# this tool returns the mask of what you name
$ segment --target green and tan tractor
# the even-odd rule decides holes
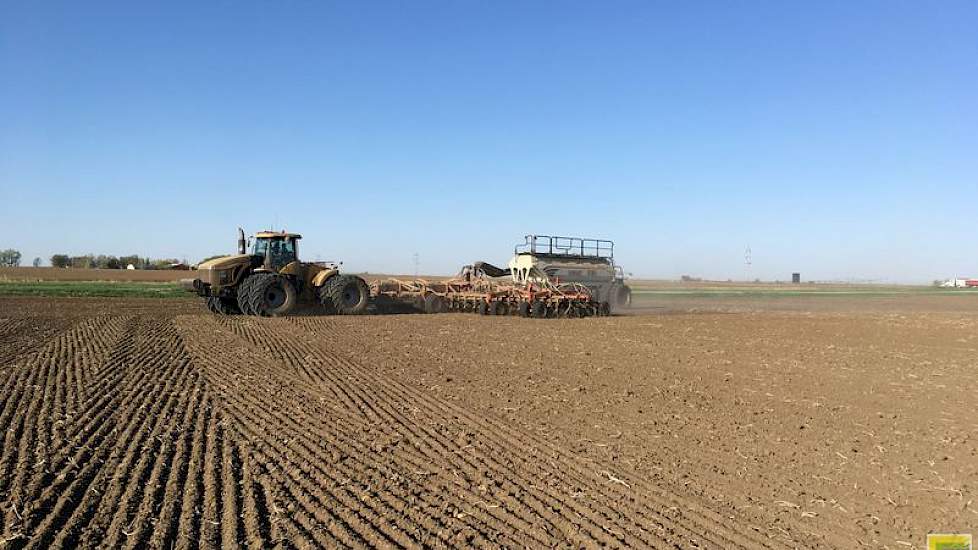
[[[369,287],[363,279],[354,275],[340,274],[337,264],[299,262],[297,246],[301,236],[293,233],[265,231],[256,234],[249,254],[243,230],[239,229],[238,254],[211,259],[198,265],[196,278],[184,283],[195,293],[205,298],[208,309],[213,312],[226,315],[239,313],[262,316],[279,316],[288,314],[300,303],[319,304],[328,313],[349,315],[365,313],[370,301]]]

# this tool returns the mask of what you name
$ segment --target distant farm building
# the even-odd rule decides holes
[[[941,286],[948,288],[978,288],[978,279],[972,278],[953,278],[955,279],[950,279],[944,282]]]

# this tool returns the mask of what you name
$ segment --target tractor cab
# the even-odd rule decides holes
[[[297,244],[302,235],[281,232],[264,231],[256,234],[253,246],[252,255],[264,258],[264,268],[278,272],[289,264],[298,261]]]

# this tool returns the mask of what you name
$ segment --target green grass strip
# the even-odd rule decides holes
[[[0,296],[76,297],[120,297],[143,298],[190,298],[192,294],[182,289],[177,283],[167,282],[120,282],[100,281],[96,282],[78,281],[0,281]]]

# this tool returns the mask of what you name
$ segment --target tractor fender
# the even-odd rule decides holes
[[[314,276],[311,282],[311,285],[318,288],[325,284],[328,279],[337,274],[338,274],[339,270],[334,268],[321,271]]]
[[[235,268],[232,274],[231,282],[229,286],[236,286],[242,283],[249,270],[248,269],[248,265],[242,265]]]
[[[302,266],[299,261],[292,261],[279,270],[279,274],[285,275],[298,276]]]

